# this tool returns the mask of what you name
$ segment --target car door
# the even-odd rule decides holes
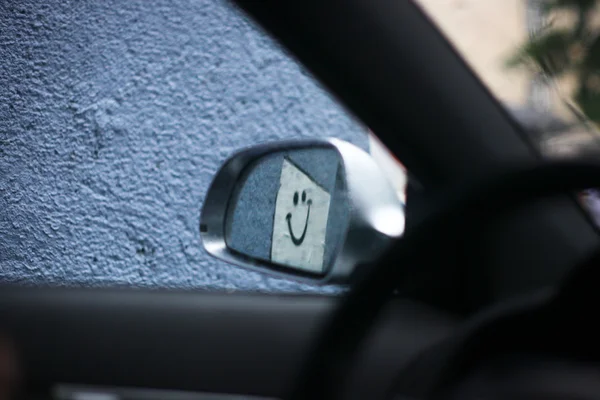
[[[289,386],[319,326],[339,296],[340,287],[323,288],[250,272],[212,259],[202,249],[198,229],[201,205],[212,176],[221,162],[235,150],[256,142],[295,137],[339,137],[369,150],[368,131],[350,117],[319,87],[316,81],[230,3],[142,2],[124,4],[93,2],[73,3],[56,2],[30,7],[17,3],[3,5],[2,57],[6,67],[2,75],[7,100],[0,114],[8,129],[2,133],[2,281],[5,286],[1,295],[4,335],[15,342],[26,387],[39,393],[73,398],[85,392],[112,393],[133,397],[158,396],[147,391],[122,393],[126,390],[161,390],[273,396],[281,396]],[[451,327],[452,318],[424,307],[434,320],[415,323],[431,337],[436,337],[437,320]],[[412,319],[411,306],[402,303],[392,311]],[[383,340],[389,344],[400,326],[390,325]],[[377,353],[373,363],[391,362]]]

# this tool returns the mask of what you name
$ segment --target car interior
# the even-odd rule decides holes
[[[595,360],[593,318],[585,316],[596,296],[598,231],[573,194],[578,190],[600,186],[600,166],[592,160],[544,161],[520,125],[475,74],[426,14],[413,1],[313,0],[264,1],[232,0],[313,74],[351,113],[367,125],[409,171],[404,232],[383,251],[368,249],[377,258],[356,263],[362,273],[353,275],[342,295],[234,293],[117,288],[108,289],[5,286],[0,293],[1,329],[14,342],[23,376],[19,394],[27,398],[90,399],[361,399],[482,398],[545,398],[586,390],[579,398],[598,396],[596,371],[583,361]],[[210,229],[198,211],[200,232]],[[360,240],[351,243],[360,250]]]

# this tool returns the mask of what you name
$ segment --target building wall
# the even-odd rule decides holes
[[[341,110],[310,76],[235,10],[217,0],[45,1],[22,0],[0,2],[0,277],[1,281],[39,284],[108,285],[246,290],[315,290],[307,286],[270,278],[211,259],[202,249],[198,234],[199,212],[211,178],[225,158],[241,147],[279,139],[336,136],[368,149],[366,130]]]
[[[506,68],[506,62],[516,48],[526,40],[529,34],[526,16],[527,7],[526,0],[416,0],[443,32],[469,64],[480,78],[498,98],[507,103],[514,105],[521,105],[527,102],[531,76],[527,71],[519,70],[510,70]]]

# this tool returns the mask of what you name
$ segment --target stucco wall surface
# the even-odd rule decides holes
[[[240,147],[277,139],[334,136],[368,148],[365,130],[348,117],[312,79],[238,12],[221,1],[150,0],[4,1],[0,1],[0,250],[0,281],[40,284],[101,285],[282,291],[316,290],[307,286],[274,279],[211,259],[201,247],[198,229],[199,211],[212,176],[224,159]]]

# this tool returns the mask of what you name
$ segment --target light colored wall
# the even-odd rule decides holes
[[[504,63],[518,45],[524,42],[528,35],[526,23],[525,0],[416,0],[441,29],[463,56],[477,74],[499,99],[510,104],[526,104],[530,77],[526,71],[507,70]]]

